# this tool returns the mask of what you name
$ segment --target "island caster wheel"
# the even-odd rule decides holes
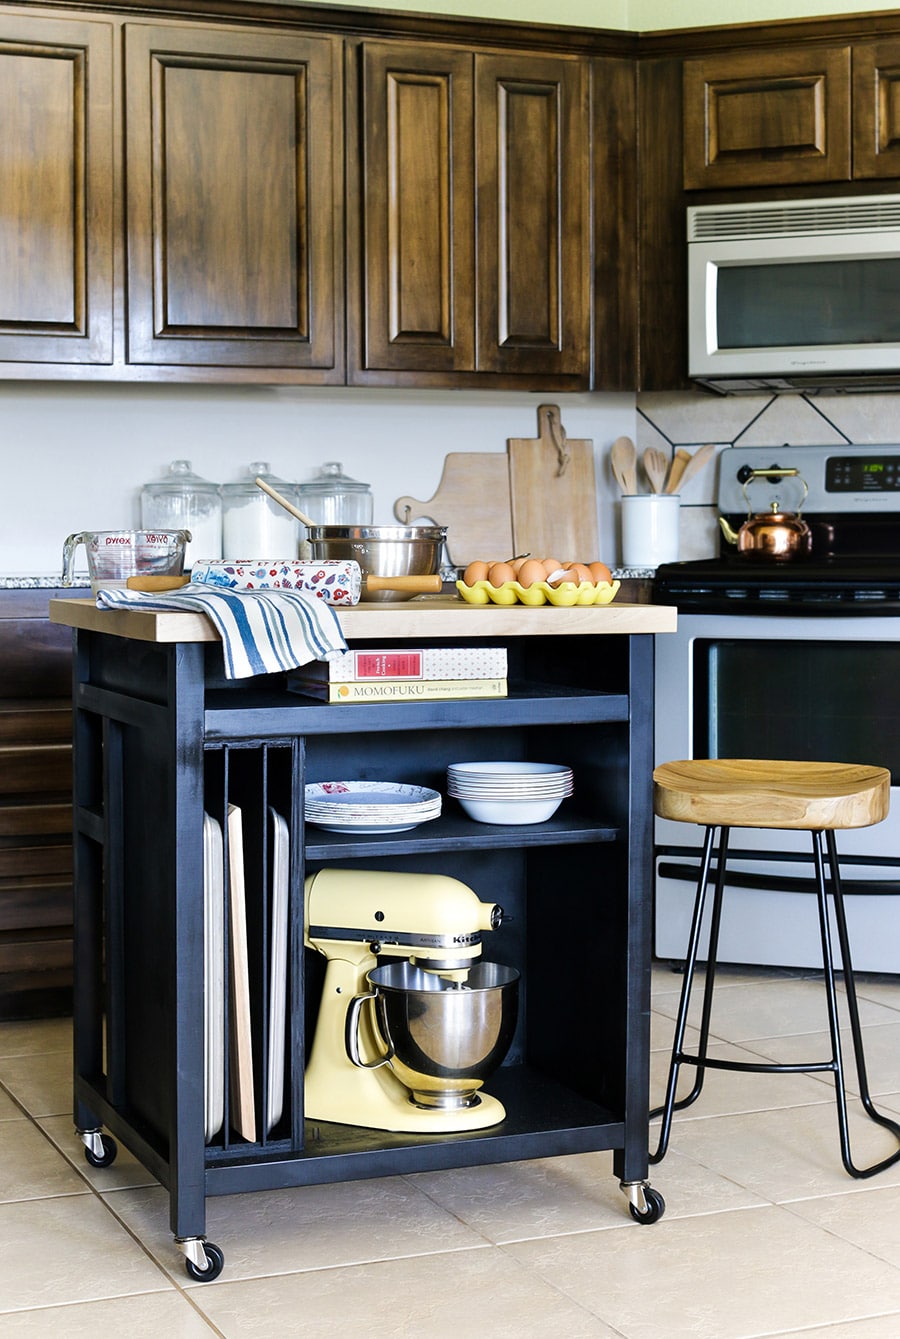
[[[645,1206],[642,1211],[634,1202],[629,1204],[630,1213],[637,1222],[643,1225],[649,1225],[655,1223],[663,1216],[665,1209],[665,1202],[663,1196],[657,1191],[650,1187],[645,1187],[643,1191]]]
[[[90,1133],[92,1134],[82,1136],[85,1141],[84,1152],[85,1159],[93,1168],[104,1168],[109,1166],[115,1161],[118,1150],[118,1146],[113,1138],[104,1134]]]
[[[185,1269],[188,1276],[193,1280],[199,1282],[210,1282],[219,1277],[224,1267],[224,1253],[216,1244],[203,1241],[200,1245],[206,1260],[206,1268],[199,1266],[194,1259],[188,1256],[185,1261]]]

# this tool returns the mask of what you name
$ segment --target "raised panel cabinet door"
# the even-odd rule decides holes
[[[108,23],[2,14],[0,28],[0,361],[108,364],[112,359],[113,325],[113,203],[112,30]]]
[[[475,364],[474,317],[474,188],[472,95],[473,59],[470,53],[403,43],[371,44],[362,48],[362,191],[362,365],[367,369],[443,372],[473,371]]]
[[[321,369],[319,380],[342,379],[342,343],[336,308],[342,292],[342,210],[337,162],[340,128],[340,47],[337,39],[304,35],[126,25],[126,106],[128,293],[128,362],[133,363]]]
[[[900,176],[900,40],[885,40],[877,43],[861,44],[853,48],[853,178],[892,178]]]
[[[477,369],[488,372],[547,375],[590,375],[590,181],[589,68],[580,58],[504,55],[476,55],[477,294]]]
[[[850,176],[850,47],[817,48],[812,46],[783,51],[744,51],[685,61],[684,68],[684,188],[707,189],[849,180]]]

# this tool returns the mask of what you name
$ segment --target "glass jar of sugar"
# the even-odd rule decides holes
[[[296,485],[272,475],[269,462],[251,462],[245,476],[239,481],[223,484],[220,489],[223,507],[223,545],[225,558],[236,560],[294,558],[298,556],[300,522],[254,483],[257,477],[261,478],[293,505],[297,506]]]

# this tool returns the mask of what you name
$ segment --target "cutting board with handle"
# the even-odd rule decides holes
[[[562,425],[559,407],[543,403],[537,409],[538,437],[526,439],[508,438],[511,506],[514,554],[530,553],[536,557],[554,557],[561,561],[579,561],[585,563],[600,560],[593,444],[591,440],[568,438]]]
[[[447,549],[450,560],[455,566],[464,567],[474,560],[505,559],[513,556],[508,457],[501,453],[469,453],[456,452],[447,454],[438,488],[432,498],[423,501],[407,496],[398,498],[394,504],[394,515],[398,522],[407,525],[422,517],[430,518],[435,524],[447,527]]]

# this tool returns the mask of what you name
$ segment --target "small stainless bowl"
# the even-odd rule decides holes
[[[374,602],[390,602],[412,599],[414,593],[388,590],[369,593],[365,591],[365,577],[369,574],[383,578],[431,575],[439,572],[441,552],[447,533],[446,527],[432,526],[371,526],[334,524],[312,526],[307,529],[312,559],[355,560],[363,573],[364,600]]]
[[[378,1027],[391,1053],[392,1072],[410,1089],[412,1102],[421,1107],[448,1109],[468,1107],[478,1104],[478,1090],[503,1061],[511,1044],[518,1016],[519,972],[494,962],[476,962],[461,985],[402,960],[373,969],[367,977],[376,995],[374,1003]]]

